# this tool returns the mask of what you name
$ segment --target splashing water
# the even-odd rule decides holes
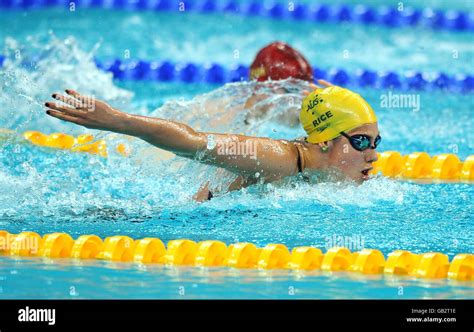
[[[105,236],[115,233],[134,237],[159,236],[164,240],[187,237],[199,240],[213,238],[227,242],[250,241],[263,245],[270,240],[291,246],[302,245],[324,246],[326,237],[336,234],[350,235],[365,234],[366,243],[382,250],[404,248],[418,250],[439,247],[451,254],[470,246],[457,224],[447,225],[450,220],[463,225],[473,211],[469,199],[472,186],[464,185],[423,186],[376,177],[360,185],[341,182],[308,183],[297,181],[252,186],[246,189],[225,194],[204,204],[195,203],[191,198],[201,185],[209,181],[212,186],[224,188],[236,178],[233,173],[168,154],[138,139],[116,134],[93,131],[44,116],[42,103],[51,93],[70,86],[85,94],[91,94],[129,112],[149,115],[183,122],[198,130],[292,139],[302,135],[303,131],[297,124],[297,113],[308,83],[291,81],[272,82],[268,84],[248,82],[230,84],[188,100],[183,99],[168,101],[161,107],[151,111],[133,106],[132,93],[115,86],[110,73],[102,73],[93,62],[93,52],[82,52],[73,39],[61,41],[52,36],[46,41],[36,41],[23,49],[13,40],[8,41],[6,66],[0,73],[0,81],[5,97],[0,101],[2,127],[23,131],[36,129],[48,133],[60,131],[76,135],[85,132],[90,132],[106,140],[109,151],[108,158],[31,146],[18,138],[5,140],[0,146],[0,223],[12,230],[64,231],[82,235],[85,222],[90,232]],[[119,142],[125,142],[131,147],[132,154],[126,159],[112,149]],[[436,233],[420,237],[427,232],[426,223],[431,219],[430,229],[443,230],[443,238]],[[431,213],[433,209],[443,211],[443,221]],[[21,58],[14,57],[16,49],[21,49]],[[26,65],[34,55],[34,67]],[[136,222],[146,222],[138,228]],[[255,106],[249,107],[249,98]]]
[[[98,70],[93,60],[93,51],[87,53],[79,48],[74,38],[59,40],[51,32],[46,38],[34,37],[28,38],[28,46],[22,45],[10,37],[6,38],[3,53],[6,57],[3,67],[0,72],[0,85],[2,89],[2,99],[0,99],[0,120],[3,128],[13,129],[19,132],[28,130],[57,131],[66,131],[73,134],[78,133],[84,133],[85,129],[62,121],[53,119],[44,115],[44,102],[50,98],[51,93],[64,91],[65,88],[73,88],[86,95],[90,95],[120,105],[129,103],[133,94],[114,85],[111,73],[106,73]]]
[[[17,161],[2,165],[2,189],[13,185],[17,190],[2,197],[3,213],[10,215],[14,212],[9,206],[22,195],[20,206],[45,216],[53,216],[58,212],[80,216],[92,206],[98,210],[106,207],[134,212],[150,210],[152,205],[185,204],[202,183],[210,181],[212,186],[224,188],[235,178],[234,174],[195,162],[173,157],[136,139],[126,139],[135,153],[124,161],[121,157],[113,155],[106,161],[92,157],[26,146],[17,141],[2,152]],[[27,48],[10,38],[6,42],[6,59],[0,82],[6,97],[1,100],[3,126],[20,131],[31,129],[40,129],[44,132],[61,131],[76,135],[90,130],[45,116],[43,112],[43,102],[54,91],[71,86],[85,94],[93,95],[114,104],[125,105],[131,102],[132,93],[116,87],[113,82],[111,74],[100,71],[94,64],[92,51],[88,53],[81,51],[74,39],[59,40],[51,33],[46,40],[31,38]],[[187,123],[196,130],[226,133],[242,133],[255,136],[277,136],[290,139],[302,134],[302,130],[295,127],[304,90],[310,90],[307,82],[287,80],[268,83],[245,82],[226,85],[209,93],[198,96],[191,100],[174,100],[153,111],[149,115]],[[306,196],[332,205],[330,192],[346,192],[358,188],[322,184],[310,187],[304,184],[299,184],[292,188],[269,189],[271,185],[264,188],[247,190],[236,202],[245,205],[246,195],[256,191],[271,197],[273,207],[279,205],[272,201],[284,200]],[[104,138],[109,142],[124,141],[123,135],[107,134]],[[39,150],[43,153],[39,158],[32,156]],[[370,200],[363,200],[357,204],[370,204]],[[35,188],[34,193],[24,193],[30,188]],[[49,173],[53,166],[62,165],[54,168],[54,174]],[[247,104],[250,98],[253,104],[250,108]],[[17,164],[15,168],[7,167],[13,163]],[[144,110],[132,110],[142,114]]]

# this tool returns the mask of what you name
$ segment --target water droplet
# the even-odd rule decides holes
[[[210,150],[214,149],[216,145],[216,144],[215,140],[214,135],[208,135],[207,140],[208,138],[207,145],[207,149]]]

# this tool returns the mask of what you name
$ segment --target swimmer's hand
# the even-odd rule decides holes
[[[89,96],[82,95],[73,90],[65,90],[68,96],[65,96],[55,93],[51,97],[63,103],[47,102],[44,104],[49,109],[45,112],[51,116],[59,119],[77,124],[91,129],[106,130],[114,131],[119,129],[121,120],[120,120],[124,113],[111,107],[111,106],[104,102]]]
[[[317,80],[317,81],[319,85],[312,83],[311,82],[310,86],[312,89],[312,91],[307,91],[303,91],[304,96],[306,96],[308,95],[314,90],[318,88],[328,87],[333,86],[333,84],[327,81],[320,79],[321,80]]]

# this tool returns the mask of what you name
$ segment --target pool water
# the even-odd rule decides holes
[[[311,63],[322,68],[339,67],[351,70],[365,68],[397,71],[416,70],[429,73],[472,74],[473,53],[472,38],[469,33],[347,24],[321,24],[253,19],[231,16],[173,13],[129,12],[82,9],[72,13],[59,9],[27,11],[0,11],[0,37],[7,60],[0,72],[0,126],[18,133],[0,136],[0,228],[10,232],[35,231],[42,235],[54,232],[66,232],[75,238],[86,233],[104,237],[125,234],[133,238],[157,237],[164,241],[186,238],[196,241],[213,239],[227,243],[248,242],[261,246],[280,242],[289,248],[311,245],[326,251],[340,237],[354,241],[359,247],[378,249],[386,255],[397,248],[420,253],[438,250],[452,259],[457,253],[473,253],[474,185],[467,183],[420,184],[376,177],[359,186],[348,183],[292,183],[257,186],[220,196],[203,204],[194,203],[192,196],[204,181],[223,186],[232,180],[232,175],[214,168],[178,158],[164,160],[158,151],[141,141],[123,136],[90,130],[47,117],[42,106],[51,93],[70,87],[106,100],[123,111],[184,121],[202,131],[241,133],[290,139],[304,135],[301,127],[283,125],[278,119],[301,101],[302,94],[272,96],[273,111],[266,117],[246,124],[241,109],[253,85],[245,82],[222,86],[174,82],[114,81],[111,75],[96,68],[93,59],[121,58],[127,50],[134,59],[189,61],[196,63],[249,64],[258,49],[276,38],[287,41],[305,54]],[[473,283],[407,278],[369,277],[343,273],[244,270],[151,266],[121,263],[0,257],[0,298],[399,298],[474,298]],[[473,95],[440,91],[405,91],[356,88],[375,108],[383,141],[380,150],[395,150],[405,154],[421,150],[430,154],[454,153],[463,159],[474,153]],[[46,133],[63,132],[75,135],[91,133],[105,140],[110,148],[108,158],[36,147],[25,143],[20,134],[27,130],[39,130]],[[380,100],[391,93],[414,94],[419,97],[419,109],[384,107]],[[125,159],[112,148],[123,141],[131,148],[131,156]],[[31,68],[26,60],[34,58],[36,64]],[[297,87],[302,92],[308,86],[301,82]]]
[[[151,266],[137,266],[136,264],[90,261],[75,263],[70,261],[50,262],[39,259],[26,259],[17,260],[1,258],[2,269],[9,272],[2,273],[3,298],[36,299],[49,299],[53,298],[66,299],[128,299],[132,298],[149,299],[205,299],[209,298],[226,299],[293,299],[297,298],[310,299],[337,299],[358,298],[362,299],[465,298],[472,298],[474,294],[473,287],[465,282],[459,282],[440,280],[422,281],[405,278],[386,279],[380,276],[359,276],[352,273],[325,274],[317,271],[311,272],[290,272],[279,270],[243,270],[223,268],[198,268]],[[25,286],[26,279],[31,286]]]

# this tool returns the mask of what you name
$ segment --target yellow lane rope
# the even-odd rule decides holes
[[[188,239],[170,240],[166,246],[159,238],[147,238],[135,240],[127,236],[114,236],[103,239],[95,235],[83,235],[76,239],[65,233],[54,233],[41,236],[34,232],[23,232],[16,235],[0,230],[0,254],[14,256],[38,256],[52,258],[95,259],[146,264],[160,264],[186,266],[224,266],[234,268],[281,269],[300,270],[343,271],[364,274],[405,275],[416,278],[431,279],[441,279],[445,278],[461,281],[474,281],[474,254],[459,253],[450,261],[446,254],[435,252],[417,254],[403,250],[392,251],[386,258],[378,249],[363,249],[358,252],[352,252],[344,247],[334,247],[323,253],[320,249],[307,246],[294,248],[290,251],[284,244],[269,244],[261,249],[251,243],[236,243],[228,246],[220,241],[204,241],[197,243]]]

